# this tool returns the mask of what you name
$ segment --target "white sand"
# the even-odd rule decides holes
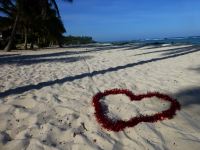
[[[186,150],[191,149],[196,150],[200,150],[200,48],[193,46],[174,46],[166,45],[162,47],[147,46],[149,47],[134,48],[134,46],[114,47],[99,47],[79,48],[51,49],[39,51],[27,51],[6,53],[0,52],[0,149],[13,149],[18,150],[25,149],[30,150],[51,149],[76,150],[105,149],[109,150],[124,149],[130,150],[153,149]],[[178,99],[181,104],[182,108],[173,119],[154,123],[141,123],[131,128],[127,128],[123,131],[117,132],[108,131],[102,128],[96,121],[94,115],[94,109],[91,104],[93,95],[100,91],[102,91],[114,88],[126,88],[137,94],[149,91],[156,91],[164,93]],[[148,101],[134,102],[130,102],[126,96],[119,95],[105,97],[105,101],[110,111],[108,115],[113,118],[128,119],[139,114],[153,114],[167,108],[169,104],[164,105],[158,99],[154,98]]]

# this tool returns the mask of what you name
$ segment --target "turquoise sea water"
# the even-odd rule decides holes
[[[136,44],[149,45],[153,45],[168,44],[187,44],[196,45],[200,45],[200,36],[195,36],[191,37],[179,37],[171,38],[155,39],[143,39],[139,40],[125,41],[107,42],[115,45],[123,45],[130,44],[134,44],[138,43]]]
[[[137,41],[140,43],[144,43],[149,44],[147,43],[151,44],[152,43],[157,44],[161,43],[159,44],[176,44],[178,43],[183,44],[187,44],[200,45],[200,36],[195,36],[197,37],[186,37],[172,38],[156,39],[139,40]]]

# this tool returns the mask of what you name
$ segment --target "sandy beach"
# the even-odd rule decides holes
[[[132,150],[134,149],[139,150],[143,149],[148,150],[185,150],[189,149],[196,150],[200,150],[200,47],[192,45],[172,45],[166,44],[161,46],[149,45],[150,46],[130,45],[117,46],[111,45],[105,45],[68,48],[49,49],[32,51],[25,51],[0,52],[0,149],[5,150],[20,150],[24,149],[31,150],[48,150],[52,149],[59,150],[91,150],[97,149],[108,150]],[[140,94],[150,92],[160,92],[168,95],[176,99],[181,105],[181,110],[176,112],[174,118],[156,122],[157,123],[140,123],[133,127],[126,128],[122,131],[118,132],[109,131],[103,128],[96,120],[92,103],[92,98],[97,93],[114,88],[127,89],[136,94]],[[132,102],[124,95],[112,95],[105,97],[104,101],[109,110],[109,117],[125,120],[141,114],[146,115],[151,115],[168,108],[170,103],[161,102],[158,98],[152,98],[148,101]]]

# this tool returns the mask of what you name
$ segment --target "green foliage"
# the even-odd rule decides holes
[[[63,44],[67,45],[71,45],[86,44],[95,43],[95,41],[91,38],[93,37],[83,36],[66,36],[65,38],[64,36],[63,43]]]
[[[57,5],[56,0],[0,0],[0,29],[4,36],[3,39],[4,43],[8,43],[7,48],[8,50],[23,39],[25,46],[25,50],[27,47],[27,42],[35,43],[39,46],[49,46],[50,43],[57,44],[61,45],[62,38],[65,31],[65,29],[60,16],[59,10]],[[66,0],[64,1],[72,2],[72,0]],[[17,34],[19,37],[15,38]]]

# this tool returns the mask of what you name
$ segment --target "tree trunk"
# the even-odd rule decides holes
[[[59,41],[58,46],[59,44],[59,48],[63,48],[63,46]]]
[[[30,49],[32,50],[34,48],[33,39],[31,42]]]
[[[61,40],[57,39],[58,44],[61,49],[63,46]]]
[[[39,49],[40,47],[40,40],[39,35],[37,39],[37,45]]]
[[[19,15],[17,15],[15,19],[15,20],[11,34],[11,37],[10,35],[9,40],[5,48],[3,49],[6,51],[11,51],[12,48],[14,43],[13,44],[14,40],[16,31],[17,23],[18,25]]]
[[[28,37],[27,32],[27,28],[25,26],[24,35],[24,39],[25,37],[24,41],[25,39],[24,44],[24,49],[27,50],[27,44],[28,40],[26,39],[28,39],[27,35]]]

